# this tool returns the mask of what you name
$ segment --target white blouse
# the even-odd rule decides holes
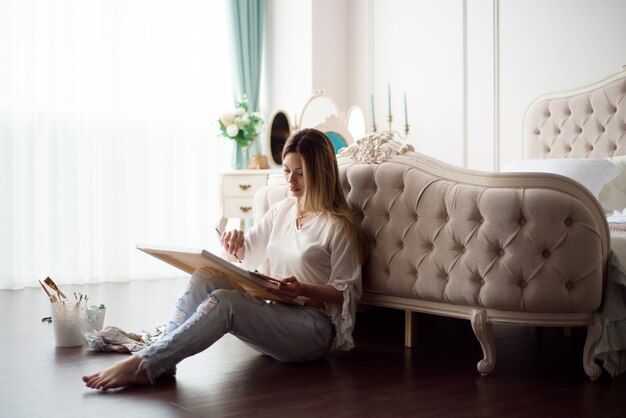
[[[357,251],[345,235],[338,220],[328,215],[318,216],[306,222],[300,230],[296,229],[296,198],[289,197],[273,205],[260,222],[248,230],[245,235],[245,255],[242,267],[252,270],[256,268],[264,274],[278,278],[293,276],[304,283],[321,285],[329,284],[343,293],[343,304],[326,303],[326,310],[335,326],[336,334],[335,346],[339,349],[348,350],[354,347],[352,332],[354,327],[356,306],[362,293],[361,274],[361,265],[358,259]]]

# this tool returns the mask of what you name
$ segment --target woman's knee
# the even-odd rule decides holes
[[[206,286],[207,291],[210,293],[218,289],[232,289],[232,284],[222,273],[215,269],[211,268],[201,268],[194,271],[191,280],[192,286]]]
[[[231,289],[217,289],[212,293],[198,305],[197,311],[206,315],[215,309],[218,309],[223,314],[229,316],[236,308],[240,301],[241,293]]]
[[[209,295],[206,299],[199,304],[197,310],[198,312],[202,312],[203,314],[207,314],[214,309],[217,304],[217,300],[216,299],[213,295]]]

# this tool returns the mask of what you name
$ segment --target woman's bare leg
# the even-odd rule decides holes
[[[193,274],[187,289],[178,302],[173,317],[161,339],[165,339],[168,334],[173,332],[193,314],[201,302],[205,301],[213,290],[224,287],[232,287],[229,281],[211,269],[200,269]],[[147,372],[141,365],[142,359],[134,354],[129,358],[93,375],[83,376],[82,380],[91,388],[105,390],[124,386],[150,383]],[[174,365],[172,368],[161,373],[167,376],[173,376],[177,373]]]
[[[104,390],[126,386],[133,385],[150,384],[146,371],[141,365],[142,359],[133,354],[132,356],[111,366],[103,371],[82,378],[87,387]]]

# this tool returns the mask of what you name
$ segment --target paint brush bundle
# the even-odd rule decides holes
[[[55,338],[55,345],[59,347],[66,347],[79,346],[83,344],[85,340],[83,335],[86,321],[86,310],[88,297],[79,292],[74,292],[75,301],[69,300],[49,276],[43,282],[39,281],[42,288],[51,302],[52,314],[52,320]]]

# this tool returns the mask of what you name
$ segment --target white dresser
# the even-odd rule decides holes
[[[221,214],[218,224],[218,229],[223,232],[229,218],[236,218],[240,220],[240,229],[245,230],[245,219],[253,219],[253,202],[255,193],[262,187],[268,184],[268,179],[271,174],[274,179],[283,172],[278,169],[265,169],[263,170],[235,170],[220,173],[220,182],[221,188],[220,192]]]

